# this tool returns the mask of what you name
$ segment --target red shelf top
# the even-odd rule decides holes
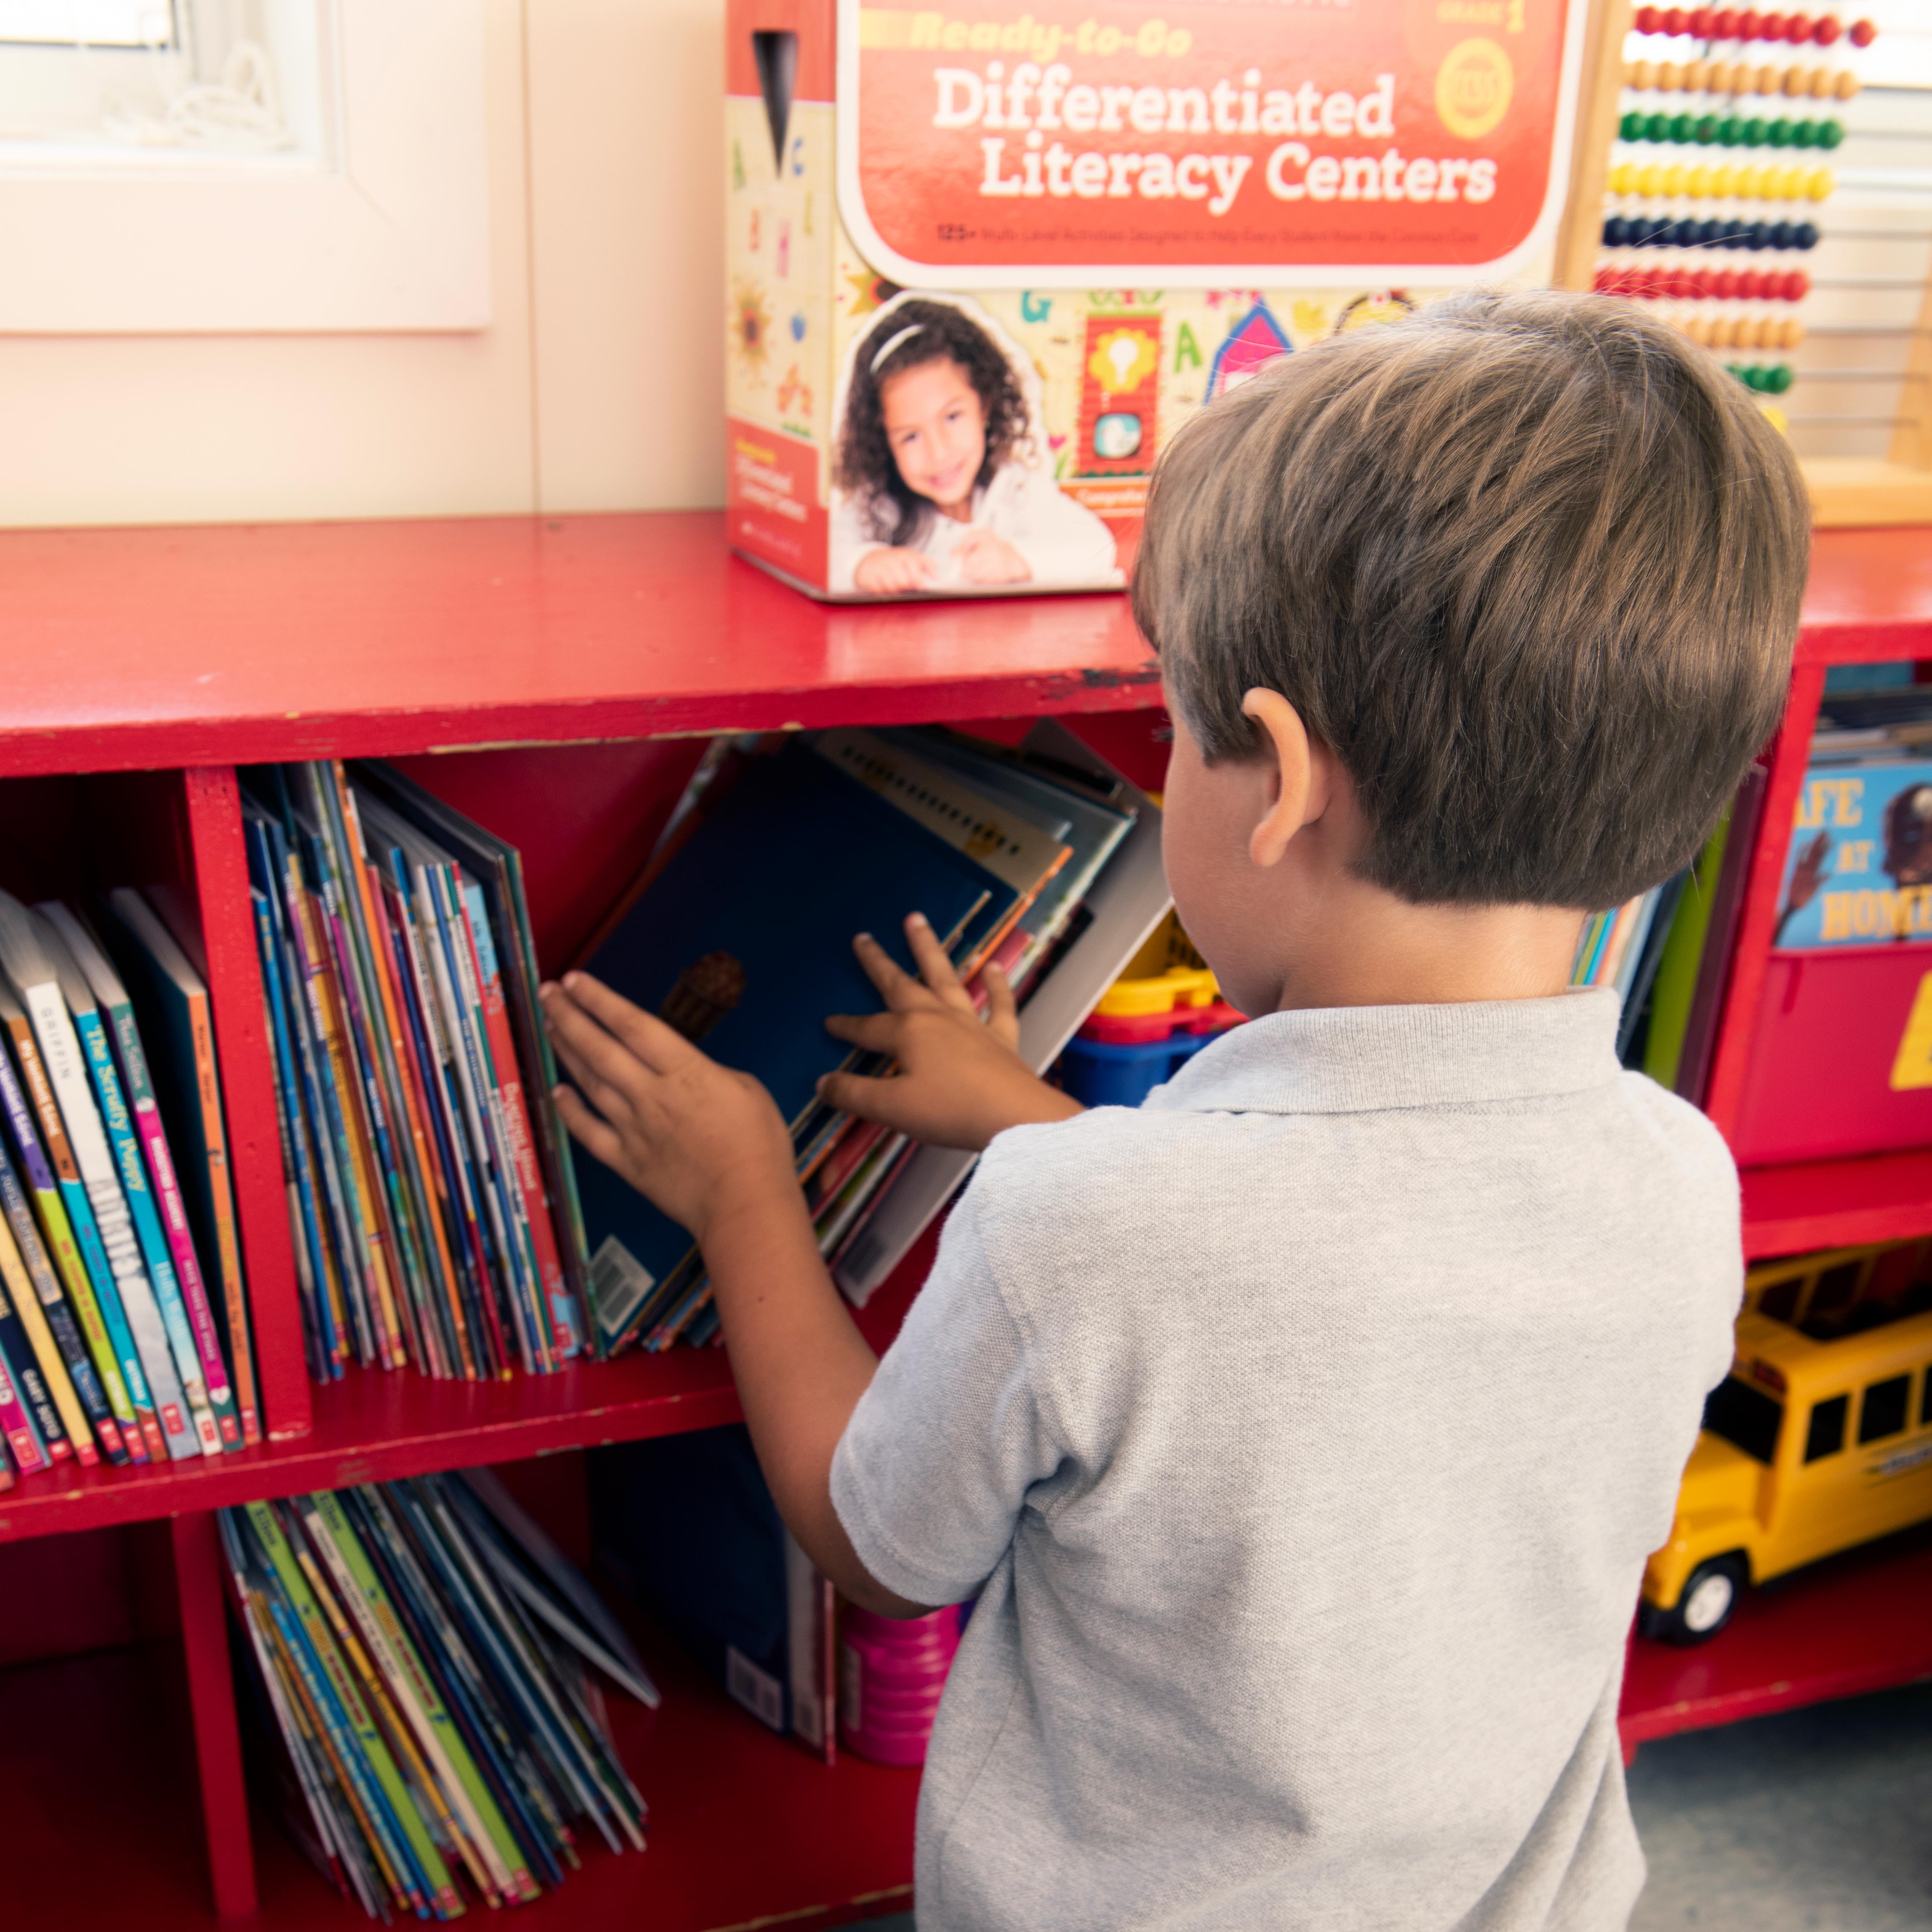
[[[839,607],[818,604],[728,554],[722,513],[691,513],[21,532],[0,534],[0,658],[8,673],[0,704],[0,772],[19,774],[413,753],[490,744],[638,738],[668,734],[1131,707],[1156,701],[1153,658],[1118,594]]]
[[[1745,1169],[1742,1173],[1744,1252],[1751,1261],[1838,1246],[1910,1239],[1932,1232],[1932,1150],[1915,1150]]]
[[[1804,602],[1798,656],[1800,663],[1858,662],[1932,656],[1932,531],[1912,527],[1819,531],[1814,536],[1811,572]]]
[[[701,1428],[738,1420],[741,1414],[727,1359],[722,1350],[680,1348],[659,1356],[632,1352],[608,1364],[573,1366],[550,1376],[519,1373],[508,1381],[485,1383],[430,1379],[412,1370],[356,1372],[314,1391],[314,1430],[303,1437],[211,1458],[196,1458],[164,1468],[62,1468],[24,1478],[0,1498],[0,1541],[136,1521],[262,1498],[530,1456],[558,1449]]]
[[[1118,594],[839,607],[817,604],[728,554],[722,513],[682,513],[19,532],[0,534],[1,774],[226,764],[325,755],[396,755],[477,745],[634,738],[672,733],[1134,707],[1152,699],[1156,667]],[[1932,545],[1906,530],[1820,532],[1800,655],[1814,661],[1932,655]]]

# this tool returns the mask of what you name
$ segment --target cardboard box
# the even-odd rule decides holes
[[[1155,457],[1190,414],[1275,358],[1475,282],[1546,282],[1568,174],[1586,0],[1166,0],[1160,9],[1094,0],[959,0],[931,8],[861,6],[856,0],[730,0],[728,14],[728,475],[730,538],[742,553],[812,593],[836,598],[1108,588],[1125,579]]]

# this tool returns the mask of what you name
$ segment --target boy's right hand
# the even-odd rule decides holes
[[[819,1095],[826,1103],[932,1144],[979,1150],[1007,1126],[1067,1118],[1083,1111],[1078,1103],[1035,1076],[1016,1052],[1019,1025],[1012,991],[999,968],[988,964],[982,973],[989,1008],[983,1023],[926,920],[916,914],[906,920],[907,936],[922,976],[917,980],[904,973],[869,934],[860,934],[854,943],[860,962],[886,1003],[886,1012],[868,1016],[834,1016],[825,1024],[834,1037],[897,1060],[899,1071],[884,1078],[832,1073],[819,1082]]]

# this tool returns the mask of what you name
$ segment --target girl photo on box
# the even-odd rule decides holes
[[[1103,587],[1121,582],[1113,536],[1100,519],[1057,488],[1045,454],[1035,374],[984,310],[962,298],[913,293],[894,298],[856,345],[843,382],[830,544],[832,589],[878,595],[1080,584]]]

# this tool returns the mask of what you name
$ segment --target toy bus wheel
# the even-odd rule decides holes
[[[1688,1577],[1674,1608],[1655,1616],[1652,1633],[1669,1642],[1685,1646],[1702,1643],[1716,1636],[1727,1624],[1748,1578],[1744,1561],[1735,1555],[1712,1558],[1697,1566]]]

